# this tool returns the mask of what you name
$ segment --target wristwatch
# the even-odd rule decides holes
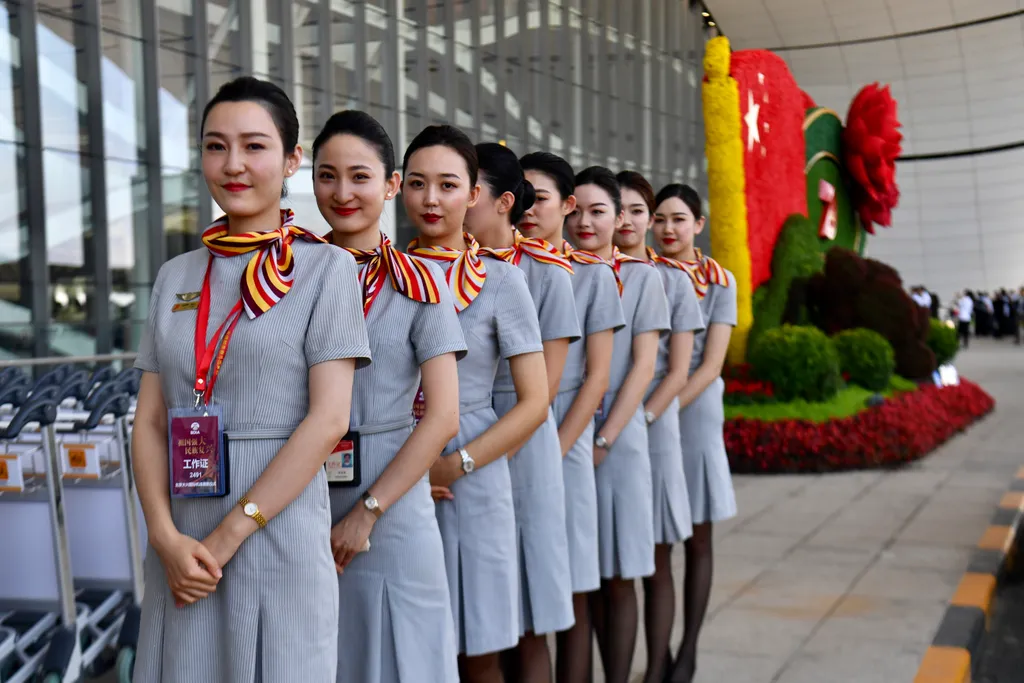
[[[245,495],[237,503],[242,506],[243,514],[255,521],[261,529],[267,527],[267,520],[260,511],[257,505],[249,500]]]
[[[651,425],[652,423],[656,421],[656,415],[651,411],[644,411],[644,418],[647,425]]]
[[[599,448],[607,449],[611,446],[607,439],[603,436],[598,435],[594,441],[594,445]]]
[[[461,464],[463,472],[468,475],[475,470],[475,462],[468,452],[463,448],[459,448],[458,451],[461,458]]]
[[[363,495],[362,502],[364,507],[369,511],[378,519],[382,516],[383,512],[382,508],[380,507],[377,499],[368,491]]]

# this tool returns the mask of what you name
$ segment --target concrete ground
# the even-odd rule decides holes
[[[1020,439],[1024,400],[1024,349],[1009,342],[978,340],[956,360],[961,374],[983,386],[997,401],[996,412],[928,457],[900,471],[806,476],[739,476],[735,480],[740,516],[717,527],[715,581],[708,619],[701,637],[696,683],[910,683],[993,510],[1024,459]],[[641,629],[634,666],[635,681],[641,681],[646,659]],[[678,575],[682,574],[682,549],[674,557]],[[681,636],[681,616],[677,614],[675,641]]]

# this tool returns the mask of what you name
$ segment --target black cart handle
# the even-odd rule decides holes
[[[108,365],[97,369],[93,372],[90,378],[90,383],[93,385],[105,383],[115,378],[116,372],[112,366]]]
[[[48,400],[59,401],[61,392],[59,386],[52,384],[46,386],[34,388],[29,392],[29,402],[40,400]]]
[[[26,401],[28,394],[28,388],[26,384],[20,383],[16,383],[9,386],[4,386],[0,393],[0,405],[10,404],[17,408],[21,406]]]
[[[127,394],[123,393],[119,393],[107,397],[98,404],[90,413],[87,419],[74,424],[74,429],[78,431],[86,431],[94,429],[101,421],[105,415],[111,414],[116,418],[122,417],[127,414],[130,404],[130,400]]]
[[[83,376],[71,382],[67,382],[61,387],[59,396],[62,401],[67,398],[74,398],[81,402],[88,395],[89,385],[90,387],[88,378]]]
[[[20,383],[28,383],[29,379],[19,367],[13,366],[9,366],[0,371],[0,387],[6,387],[8,383],[16,381]]]
[[[55,423],[57,416],[57,403],[53,398],[36,399],[31,399],[15,413],[7,427],[0,435],[0,439],[11,440],[15,439],[26,425],[33,422],[37,422],[43,427]]]

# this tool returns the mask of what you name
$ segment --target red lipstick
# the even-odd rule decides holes
[[[249,186],[241,183],[230,183],[223,185],[224,189],[230,192],[237,193],[249,189]]]
[[[332,210],[338,215],[344,217],[350,216],[358,211],[358,207],[332,207]]]
[[[436,214],[430,213],[426,213],[421,216],[426,223],[430,224],[434,224],[438,222],[442,219],[442,216]]]

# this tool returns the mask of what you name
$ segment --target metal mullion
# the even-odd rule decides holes
[[[142,159],[146,169],[147,215],[146,223],[149,231],[149,260],[144,272],[139,274],[140,259],[136,259],[136,273],[141,276],[132,289],[144,283],[151,284],[151,274],[157,272],[166,258],[163,230],[162,151],[161,147],[159,83],[160,78],[159,61],[159,40],[158,11],[155,3],[141,2],[143,87],[146,149]]]
[[[317,86],[321,93],[318,119],[325,122],[332,114],[334,107],[334,75],[333,52],[333,17],[331,7],[331,0],[320,0],[316,10],[321,14],[317,22],[319,38]]]
[[[255,43],[253,39],[253,30],[254,30],[252,0],[235,0],[239,25],[238,36],[239,43],[238,47],[240,54],[239,66],[243,74],[252,75],[254,71],[254,57]],[[266,43],[261,49],[267,49]],[[268,65],[267,76],[270,70]],[[230,21],[229,16],[225,21]]]
[[[558,79],[554,79],[554,101],[561,105],[551,111],[553,115],[559,115],[559,133],[563,143],[560,153],[568,160],[575,130],[574,100],[575,96],[572,77],[571,60],[573,55],[574,45],[571,32],[569,0],[562,0],[561,13],[561,26],[562,38],[559,42],[559,53],[560,57],[557,69],[561,77],[562,88],[558,89]]]
[[[595,103],[593,99],[590,81],[590,75],[593,70],[590,65],[591,41],[588,7],[588,0],[579,0],[580,22],[579,75],[581,98],[580,106],[581,132],[581,152],[585,165],[590,165],[594,162],[591,156],[594,144],[594,136],[591,132],[595,114]]]
[[[667,70],[668,72],[665,35],[668,29],[666,20],[665,7],[670,0],[654,0],[657,6],[656,11],[655,32],[656,80],[653,116],[656,139],[660,141],[656,147],[657,151],[657,166],[668,178],[667,167],[667,161],[668,155],[666,142],[665,117],[667,94]]]
[[[200,131],[202,111],[211,96],[210,90],[209,53],[209,34],[207,14],[207,0],[193,0],[193,35],[195,87],[195,94],[197,123],[196,130]],[[205,183],[197,177],[196,184],[198,207],[197,215],[199,224],[197,232],[189,237],[188,249],[198,248],[201,231],[213,221],[212,199]],[[201,174],[201,169],[192,167],[191,172],[197,175]],[[194,140],[193,144],[199,145],[199,140]]]
[[[42,140],[42,122],[37,35],[37,9],[35,0],[24,0],[17,15],[20,23],[19,37],[22,78],[22,106],[24,110],[25,187],[33,189],[24,193],[28,228],[28,278],[25,277],[24,261],[22,267],[22,286],[29,291],[32,333],[32,354],[36,357],[50,356],[48,338],[50,310],[48,293],[49,279],[47,259],[45,193]]]
[[[396,12],[396,0],[389,0],[385,17],[385,28],[380,49],[381,69],[381,102],[384,110],[382,123],[393,140],[397,142],[397,149],[402,150],[400,136],[398,135],[400,114],[399,105],[400,80],[403,76],[399,61],[401,54],[399,47],[399,27]]]
[[[280,4],[280,13],[277,18],[280,29],[280,52],[282,56],[280,65],[283,88],[290,96],[294,94],[295,81],[294,66],[294,47],[293,6],[291,0],[283,0]]]
[[[472,70],[469,81],[470,85],[470,99],[473,110],[472,115],[477,139],[482,139],[483,135],[484,106],[481,83],[483,68],[483,48],[481,38],[481,13],[478,6],[476,11],[471,12],[470,17]]]
[[[430,86],[428,68],[429,57],[428,30],[429,16],[427,6],[420,1],[419,8],[416,14],[417,46],[416,52],[417,58],[416,69],[418,85],[418,104],[420,116],[420,123],[418,132],[430,124],[429,105]]]
[[[612,158],[617,156],[618,139],[620,132],[616,128],[615,108],[618,94],[614,76],[617,68],[618,49],[611,43],[611,26],[612,20],[610,8],[613,0],[598,0],[597,13],[598,27],[598,48],[597,71],[599,75],[595,82],[597,93],[597,101],[601,104],[598,108],[598,143],[603,146],[599,161],[601,165],[608,166],[612,164]],[[616,141],[613,145],[611,138],[614,132]]]
[[[456,61],[455,57],[456,45],[454,10],[454,2],[449,1],[443,3],[444,41],[445,48],[444,65],[442,72],[442,82],[445,104],[445,117],[447,121],[454,125],[456,121],[457,99],[456,87],[457,81]]]
[[[103,91],[101,82],[86,89],[87,104],[85,121],[87,144],[85,160],[88,165],[91,238],[87,246],[94,271],[94,290],[90,315],[95,337],[95,352],[101,354],[110,353],[113,348],[109,301],[113,283],[109,263],[109,237],[103,105]],[[79,63],[84,67],[83,74],[102,74],[102,49],[99,7],[97,3],[87,2],[76,7],[76,34],[81,37]]]
[[[505,41],[505,5],[504,0],[494,0],[495,22],[494,26],[495,34],[495,50],[496,58],[494,72],[496,83],[496,96],[498,120],[496,121],[498,136],[501,140],[507,136],[508,128],[508,118],[505,97],[504,82],[507,66],[507,51]]]
[[[368,109],[369,97],[367,58],[367,47],[366,0],[354,0],[353,4],[354,14],[353,20],[354,60],[354,76],[355,82],[353,92],[347,96],[356,98],[356,108]]]
[[[532,54],[537,54],[537,49],[529,50],[525,45],[529,31],[529,20],[526,1],[521,0],[517,4],[517,14],[518,30],[516,41],[520,70],[526,77],[526,86],[521,93],[515,93],[519,103],[520,125],[520,149],[513,150],[521,156],[530,145],[529,126],[530,113],[535,111],[536,101],[533,91],[536,78],[532,64]]]
[[[536,72],[536,86],[534,90],[534,97],[537,107],[537,119],[541,126],[539,149],[547,151],[552,149],[551,140],[552,133],[551,128],[552,112],[556,102],[554,98],[556,83],[551,63],[552,57],[550,47],[551,43],[550,0],[540,0],[540,25],[536,43],[538,56]],[[545,97],[545,86],[549,86],[552,97]]]

